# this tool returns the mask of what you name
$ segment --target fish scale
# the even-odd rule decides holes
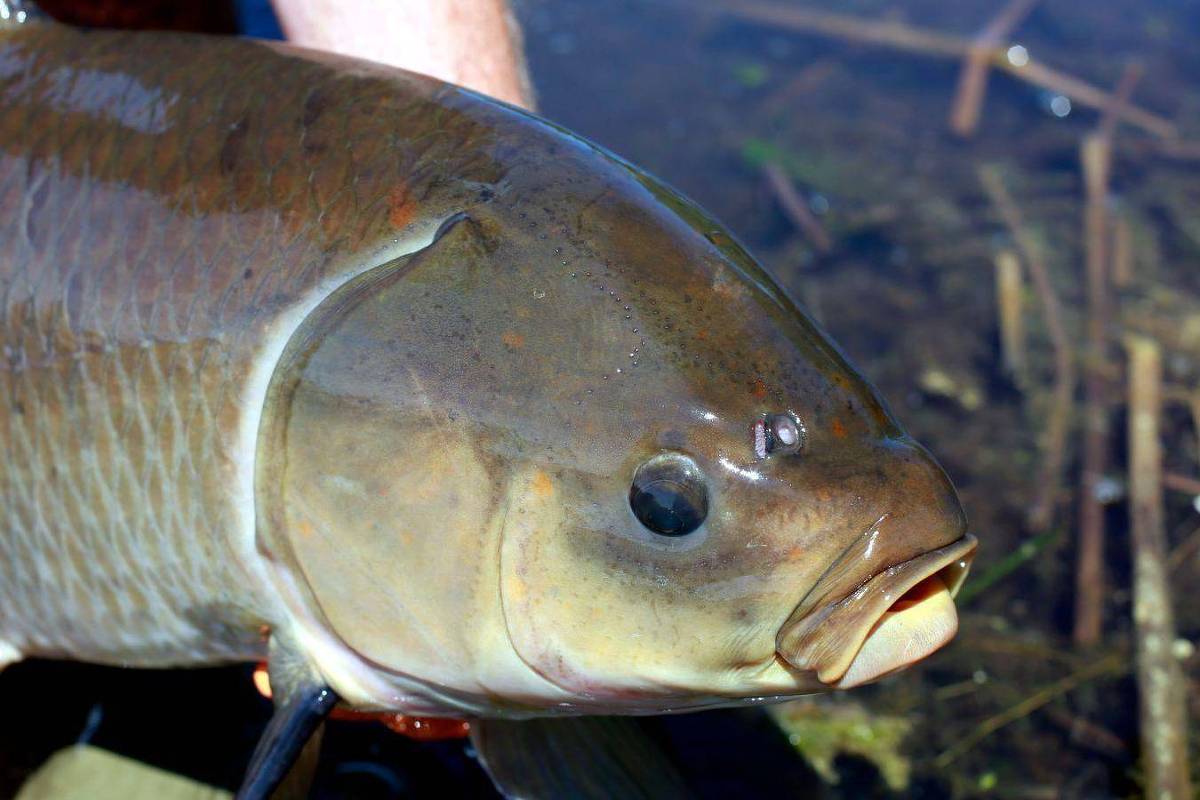
[[[389,222],[388,198],[399,188],[426,193],[441,168],[462,166],[435,136],[407,149],[398,138],[429,100],[433,83],[373,76],[366,67],[350,80],[325,64],[263,47],[200,37],[166,37],[150,45],[121,33],[83,33],[56,26],[29,25],[0,33],[0,274],[5,362],[0,369],[5,457],[0,478],[5,530],[0,533],[1,650],[126,664],[157,665],[262,657],[262,629],[284,618],[254,541],[252,472],[254,435],[271,363],[288,331],[282,321],[318,300],[323,290],[428,237],[429,219],[416,219],[399,230]],[[399,88],[408,101],[375,106],[376,121],[352,136],[348,119],[364,120],[361,103]],[[175,66],[177,50],[192,50],[213,68],[189,71]],[[348,79],[367,91],[341,92]],[[435,157],[421,170],[412,169],[428,152]],[[426,188],[411,181],[414,172],[425,174]]]

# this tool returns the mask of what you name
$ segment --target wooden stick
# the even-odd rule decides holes
[[[1038,495],[1029,513],[1030,524],[1037,531],[1048,527],[1056,510],[1075,386],[1074,356],[1062,315],[1061,307],[1038,243],[1028,232],[1019,210],[995,168],[980,168],[979,175],[984,189],[1020,250],[1041,303],[1043,318],[1053,346],[1055,367],[1051,406],[1042,440],[1043,459],[1038,481]]]
[[[956,133],[964,137],[973,134],[978,125],[985,96],[988,74],[994,52],[1028,15],[1040,0],[1011,0],[977,35],[964,61],[950,116],[950,127]]]
[[[1200,496],[1200,479],[1195,478],[1171,472],[1166,472],[1163,476],[1164,488],[1175,491],[1196,496]]]
[[[1109,105],[1105,110],[1096,132],[1085,137],[1081,147],[1081,160],[1085,186],[1084,231],[1087,298],[1087,347],[1084,362],[1084,387],[1082,461],[1080,485],[1075,606],[1073,637],[1076,644],[1083,647],[1094,646],[1101,638],[1105,591],[1104,556],[1105,528],[1104,505],[1098,489],[1107,469],[1110,440],[1108,384],[1105,370],[1110,358],[1109,326],[1111,313],[1108,279],[1108,199],[1112,157],[1112,142],[1120,109],[1128,106],[1130,96],[1141,72],[1135,66],[1127,66]]]
[[[874,44],[936,57],[963,59],[971,52],[972,42],[961,37],[925,30],[897,22],[864,20],[853,16],[782,5],[760,0],[720,0],[713,4],[719,11],[736,17],[781,27],[869,44]],[[990,50],[991,65],[1024,81],[1070,97],[1076,104],[1101,109],[1111,106],[1111,95],[1098,87],[1031,60],[1018,67],[1008,61],[1006,45]],[[1178,130],[1170,120],[1134,106],[1121,108],[1119,116],[1125,121],[1159,137],[1174,138]]]
[[[807,203],[797,192],[790,179],[778,165],[769,164],[764,167],[764,174],[769,187],[787,216],[801,231],[819,253],[828,253],[832,248],[832,241],[823,227],[809,209]]]
[[[984,739],[1009,724],[1025,717],[1057,698],[1099,677],[1124,672],[1127,668],[1123,657],[1114,654],[1097,661],[1093,661],[1079,670],[1035,692],[1018,703],[981,722],[973,731],[937,756],[933,762],[936,767],[943,769]]]
[[[1132,226],[1127,216],[1122,213],[1115,213],[1112,219],[1112,227],[1113,231],[1112,242],[1111,277],[1113,286],[1119,289],[1126,289],[1133,283],[1135,270]]]
[[[1087,347],[1083,365],[1084,383],[1082,466],[1080,483],[1075,600],[1073,639],[1078,646],[1091,647],[1101,639],[1105,595],[1104,554],[1105,527],[1104,508],[1097,490],[1107,468],[1109,443],[1109,409],[1106,396],[1106,381],[1101,368],[1109,359],[1107,327],[1109,319],[1105,248],[1105,225],[1111,141],[1098,132],[1085,137],[1081,150],[1086,196],[1084,216],[1087,300]]]
[[[1136,665],[1140,705],[1140,729],[1148,797],[1186,800],[1192,797],[1187,756],[1187,698],[1181,667],[1172,652],[1175,632],[1166,558],[1167,552],[1163,510],[1162,455],[1159,426],[1162,403],[1161,380],[1162,375],[1161,350],[1155,341],[1132,335],[1125,340],[1129,358],[1129,402],[1128,433],[1130,489],[1130,511],[1133,557],[1133,608],[1136,637]]]
[[[995,259],[996,290],[1002,359],[1005,369],[1017,385],[1023,388],[1027,380],[1026,371],[1025,334],[1023,316],[1023,277],[1019,258],[1014,251],[1006,249],[997,253]]]
[[[1191,531],[1170,553],[1167,564],[1169,571],[1173,573],[1191,558],[1200,553],[1200,526]]]

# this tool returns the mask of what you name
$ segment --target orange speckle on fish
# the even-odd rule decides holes
[[[550,496],[554,490],[553,482],[549,475],[543,471],[539,470],[535,475],[532,482],[532,487],[535,493],[540,497],[545,498]]]
[[[708,333],[707,329],[700,329],[695,333],[695,337],[700,340],[706,340],[708,337]]]
[[[839,417],[834,417],[831,423],[831,431],[834,437],[840,439],[845,438],[847,434],[847,431],[843,423]]]
[[[767,397],[767,385],[760,379],[756,379],[751,382],[751,394],[756,398],[761,399]]]
[[[407,192],[403,186],[396,186],[388,194],[388,220],[394,228],[403,228],[411,222],[415,213],[415,204],[411,202]]]
[[[522,349],[525,343],[525,337],[520,333],[513,331],[506,331],[501,334],[501,341],[508,347],[512,349]]]
[[[310,522],[302,520],[297,525],[298,532],[304,537],[308,538],[315,535],[315,528]]]

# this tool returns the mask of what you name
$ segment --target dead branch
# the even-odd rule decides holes
[[[1175,491],[1196,496],[1200,496],[1200,479],[1194,478],[1176,473],[1166,472],[1163,476],[1163,480],[1164,488]]]
[[[1105,525],[1104,508],[1098,489],[1107,469],[1110,438],[1108,384],[1104,369],[1110,358],[1109,328],[1111,315],[1108,275],[1107,230],[1109,182],[1112,158],[1112,141],[1120,109],[1128,106],[1130,95],[1140,75],[1140,69],[1129,65],[1125,71],[1110,104],[1105,110],[1096,132],[1085,137],[1081,147],[1081,159],[1085,186],[1084,231],[1087,297],[1086,356],[1083,362],[1084,384],[1082,462],[1080,487],[1074,629],[1073,638],[1077,645],[1087,647],[1095,645],[1101,637],[1105,594],[1104,555]]]
[[[1115,213],[1112,218],[1112,227],[1113,231],[1112,242],[1111,275],[1113,286],[1119,289],[1126,289],[1133,283],[1135,270],[1132,226],[1127,216],[1122,213]]]
[[[981,31],[974,40],[960,72],[959,81],[950,116],[950,128],[960,136],[971,136],[977,127],[986,93],[987,80],[993,53],[1028,15],[1040,0],[1011,0]]]
[[[808,205],[796,190],[790,179],[778,165],[769,164],[763,168],[767,183],[780,206],[788,217],[800,230],[818,252],[827,253],[832,249],[832,241],[823,227],[809,209]]]
[[[1167,565],[1169,571],[1173,573],[1190,559],[1200,553],[1200,527],[1197,527],[1186,536],[1170,553]]]
[[[978,172],[984,190],[1012,236],[1023,256],[1041,304],[1043,316],[1052,344],[1055,365],[1051,407],[1042,440],[1043,459],[1038,482],[1038,495],[1029,513],[1030,525],[1036,529],[1045,529],[1052,519],[1057,503],[1075,384],[1074,358],[1058,298],[1050,279],[1049,272],[1036,239],[1028,232],[1019,209],[1007,189],[997,170],[984,167]]]
[[[1095,679],[1108,675],[1120,674],[1127,670],[1125,659],[1118,654],[1111,654],[1107,657],[1090,663],[1079,670],[1037,691],[1001,712],[986,719],[934,759],[934,765],[940,769],[944,769],[987,737],[1013,722],[1026,717],[1052,701]]]
[[[1129,358],[1129,426],[1128,430],[1130,499],[1134,577],[1133,595],[1142,754],[1145,765],[1148,797],[1181,800],[1191,797],[1187,740],[1187,695],[1180,664],[1172,653],[1175,631],[1166,558],[1167,551],[1163,517],[1162,454],[1159,429],[1162,404],[1161,379],[1161,350],[1155,341],[1132,335],[1125,340]]]
[[[1026,354],[1023,309],[1023,277],[1019,258],[1014,251],[1006,249],[998,252],[995,258],[996,289],[1002,358],[1005,369],[1019,387],[1024,388],[1026,381]]]
[[[815,33],[851,41],[890,47],[929,56],[963,59],[970,54],[973,43],[965,38],[921,29],[898,22],[864,20],[853,16],[782,5],[758,0],[739,0],[736,4],[729,2],[714,4],[721,12],[740,18],[810,33]],[[1007,58],[1007,47],[1002,45],[989,51],[992,66],[1031,84],[1068,96],[1076,104],[1101,109],[1111,106],[1111,95],[1096,86],[1031,60],[1020,66],[1013,65]],[[1174,138],[1177,133],[1175,125],[1165,117],[1128,105],[1120,110],[1121,119],[1159,137]]]

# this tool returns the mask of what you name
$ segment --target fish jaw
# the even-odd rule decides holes
[[[842,599],[815,610],[797,610],[781,629],[776,641],[779,655],[792,669],[813,674],[826,689],[846,689],[869,683],[900,670],[927,657],[948,643],[957,632],[958,622],[953,598],[965,579],[977,547],[976,537],[968,534],[952,543],[881,571]]]

